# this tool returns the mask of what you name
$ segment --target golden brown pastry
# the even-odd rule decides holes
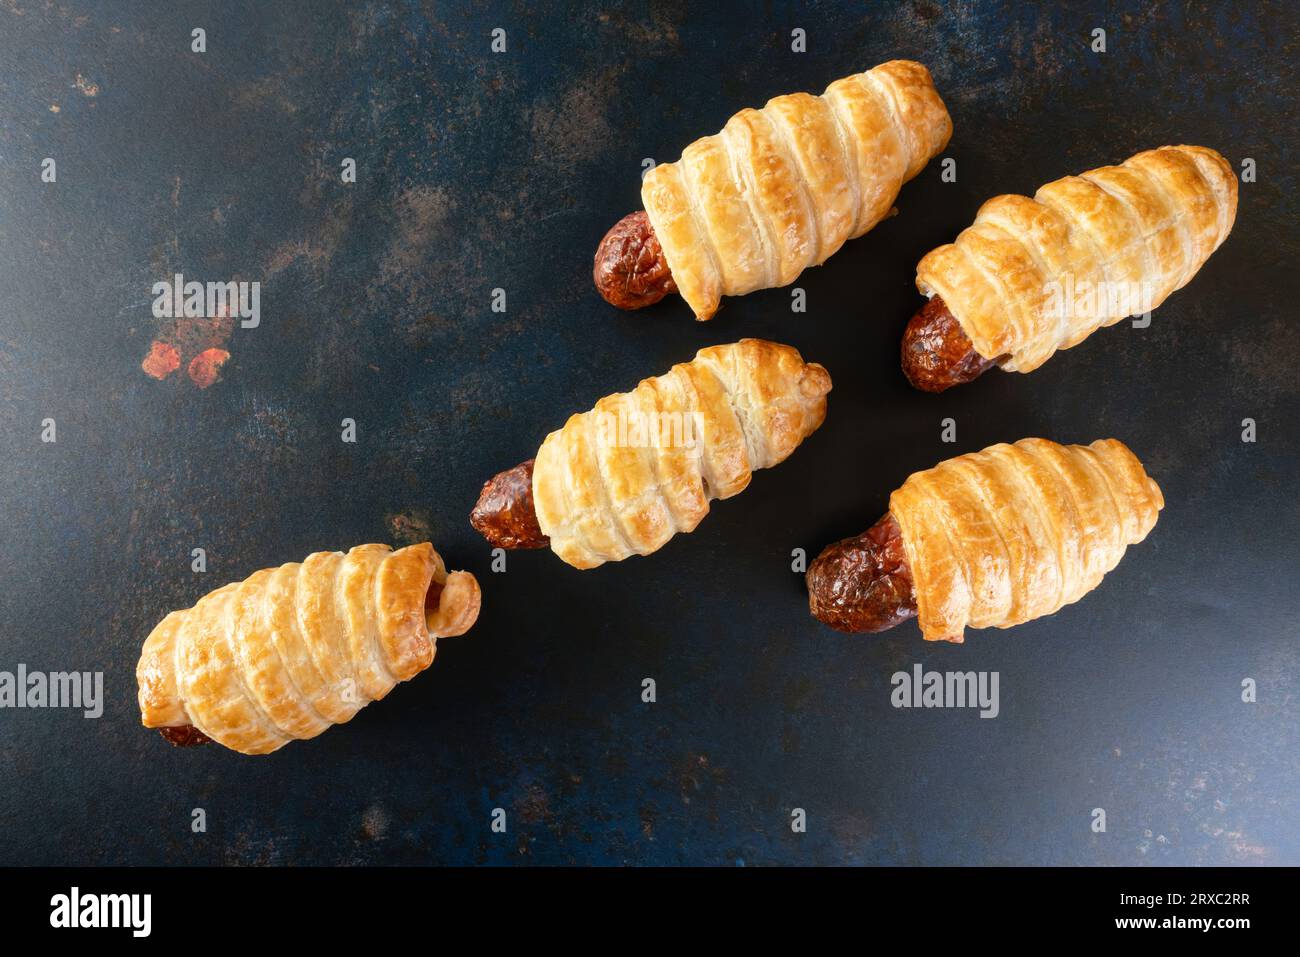
[[[315,552],[304,561],[264,570],[209,593],[192,608],[168,614],[147,638],[136,670],[143,725],[160,729],[175,743],[200,743],[208,738],[244,754],[269,754],[295,739],[312,738],[334,724],[345,722],[368,703],[383,698],[398,682],[408,680],[432,664],[437,638],[463,635],[474,623],[480,607],[479,587],[473,574],[447,571],[429,542],[394,550],[383,544],[361,545],[347,552]]]
[[[817,619],[844,631],[880,631],[916,614],[925,639],[962,642],[965,627],[1009,627],[1053,613],[1091,591],[1120,560],[1128,546],[1142,541],[1152,528],[1164,503],[1161,491],[1126,445],[1109,438],[1084,446],[1067,446],[1032,438],[952,458],[931,469],[913,474],[891,495],[888,513],[864,535],[828,546],[808,570],[810,610]]]
[[[596,257],[594,278],[605,299],[624,308],[638,308],[678,290],[701,321],[714,315],[722,297],[790,284],[807,267],[823,263],[848,239],[864,234],[890,213],[900,188],[947,146],[953,124],[924,65],[899,59],[833,82],[820,97],[801,92],[771,99],[762,110],[744,109],[731,118],[719,134],[702,138],[686,147],[679,161],[655,166],[642,179],[643,214],[634,214],[611,230]]]
[[[916,286],[932,302],[909,323],[903,350],[904,370],[914,385],[934,392],[974,377],[995,363],[1007,371],[1032,372],[1058,350],[1076,345],[1098,328],[1153,309],[1186,284],[1226,238],[1236,218],[1237,182],[1229,163],[1214,150],[1197,146],[1169,146],[1136,154],[1121,165],[1100,168],[1045,184],[1032,199],[1016,195],[997,196],[981,206],[974,223],[953,242],[930,251],[918,265]]]
[[[710,500],[729,498],[747,487],[753,471],[780,463],[823,422],[831,379],[822,365],[804,362],[797,349],[763,340],[747,339],[700,350],[692,361],[674,366],[668,374],[643,380],[634,391],[606,396],[591,411],[571,416],[563,428],[548,435],[535,459],[501,473],[485,484],[470,521],[494,546],[509,548],[550,547],[561,559],[580,569],[657,550],[676,533],[692,531],[708,511]]]

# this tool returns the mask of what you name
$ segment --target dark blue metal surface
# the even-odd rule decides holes
[[[1300,863],[1297,443],[1296,18],[1293,4],[1072,4],[1060,11],[1024,4],[628,4],[211,3],[122,4],[1,0],[0,26],[0,669],[104,670],[107,706],[99,721],[65,711],[0,710],[0,863]],[[935,163],[902,191],[899,214],[803,277],[808,314],[790,314],[788,289],[749,295],[700,325],[677,298],[636,316],[614,313],[592,291],[590,257],[605,228],[637,205],[641,158],[669,159],[739,109],[898,57],[927,62],[954,118],[957,183],[942,183]],[[996,374],[937,398],[910,391],[898,370],[898,337],[915,304],[914,263],[967,225],[981,202],[1169,142],[1204,144],[1258,164],[1227,245],[1141,329],[1116,325],[1027,376]],[[1083,602],[1011,632],[972,632],[965,646],[925,646],[912,623],[881,637],[842,637],[811,621],[789,555],[864,529],[905,475],[954,454],[1029,435],[1077,442],[1110,435],[1128,442],[1162,485],[1168,504],[1153,533]],[[173,749],[139,726],[133,668],[154,622],[224,582],[322,548],[425,539],[483,581],[484,615],[467,638],[444,642],[433,668],[345,726],[267,758]],[[485,478],[527,457],[566,416],[709,345],[749,335],[792,343],[833,373],[828,423],[791,458],[656,555],[579,574],[545,552],[513,555],[498,575],[466,515]],[[140,369],[153,339],[170,335],[191,353],[207,343],[151,317],[151,284],[178,271],[195,280],[260,280],[262,325],[214,337],[232,356],[219,383],[201,391],[181,370],[159,382]],[[891,709],[889,675],[914,665],[1001,673],[1001,715]],[[940,442],[940,419],[957,420],[957,444]],[[194,547],[208,550],[208,573],[189,571]],[[342,418],[357,420],[358,443],[339,441]],[[357,183],[340,183],[342,158],[357,159]],[[642,678],[657,679],[658,703],[641,703]],[[508,811],[507,834],[490,832],[493,807]],[[42,158],[57,159],[58,183],[40,181]],[[791,29],[807,30],[807,53],[790,52]],[[207,30],[207,53],[190,52],[192,28]],[[57,444],[40,442],[42,419],[57,420]],[[506,29],[507,53],[489,52],[493,28]],[[1258,443],[1241,442],[1242,419],[1258,421]],[[1090,832],[1094,807],[1107,809],[1107,833]],[[1258,703],[1240,701],[1243,678],[1258,682]],[[791,832],[794,807],[807,810],[808,833]],[[1108,53],[1088,49],[1096,27],[1107,30]],[[206,809],[208,832],[191,833],[193,808]],[[492,289],[506,289],[508,312],[491,312]]]

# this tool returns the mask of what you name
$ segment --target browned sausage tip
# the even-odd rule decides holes
[[[1001,359],[989,360],[981,356],[941,298],[935,295],[910,320],[904,334],[901,351],[903,372],[914,388],[929,392],[941,392],[953,386],[970,382],[995,365]]]
[[[541,530],[534,508],[532,485],[534,460],[530,459],[514,468],[501,472],[485,483],[470,518],[471,525],[495,547],[511,549],[543,548],[549,546],[549,539]]]
[[[166,727],[158,729],[163,738],[173,745],[179,747],[190,747],[210,743],[211,739],[196,728],[190,725]]]
[[[916,606],[912,580],[902,543],[901,530],[888,511],[877,523],[860,536],[843,540],[824,549],[806,573],[810,610],[813,616],[834,629],[847,632],[881,632],[915,616]]]
[[[603,238],[594,257],[593,278],[598,291],[608,303],[624,310],[635,310],[654,304],[677,289],[660,244],[647,215],[643,210],[624,216]]]

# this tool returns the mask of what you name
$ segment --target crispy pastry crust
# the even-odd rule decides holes
[[[915,473],[891,496],[889,510],[899,525],[913,580],[920,627],[925,639],[962,642],[965,627],[1009,627],[1053,613],[1087,594],[1121,559],[1127,546],[1142,541],[1154,525],[1164,501],[1160,490],[1125,444],[1109,438],[1085,446],[1064,446],[1042,439],[1031,438],[950,459],[931,469]]]
[[[634,391],[606,396],[589,412],[572,415],[563,428],[548,435],[536,457],[533,476],[534,503],[539,524],[556,554],[574,567],[586,568],[657,550],[677,532],[691,532],[708,511],[710,500],[732,497],[747,487],[753,471],[780,463],[823,422],[831,379],[822,365],[804,362],[797,349],[763,340],[747,339],[700,350],[692,361],[676,365],[668,374],[643,380]]]
[[[312,738],[334,724],[345,722],[369,702],[381,699],[399,682],[409,679],[432,664],[437,638],[463,635],[477,619],[481,596],[473,574],[447,571],[429,542],[392,551],[387,545],[367,544],[342,552],[315,552],[303,562],[258,571],[245,580],[219,588],[188,609],[169,613],[147,638],[136,670],[143,725],[152,728],[192,725],[217,742],[246,754],[269,754],[296,738]],[[426,596],[434,582],[442,585],[436,608],[425,609]]]
[[[724,295],[741,295],[758,289],[788,285],[807,267],[823,263],[848,239],[863,235],[889,213],[901,187],[947,146],[953,124],[924,65],[898,59],[832,83],[821,97],[800,93],[772,98],[762,110],[744,109],[731,118],[720,133],[690,143],[677,162],[658,165],[643,178],[642,199],[677,286],[699,320],[711,319]]]
[[[1196,146],[1169,146],[1137,154],[1118,166],[1104,167],[1046,184],[1031,199],[1013,194],[994,197],[981,206],[974,223],[949,244],[931,250],[918,265],[916,285],[925,296],[940,295],[982,357],[1011,356],[1000,365],[1008,371],[1032,372],[1058,350],[1076,345],[1098,328],[1159,306],[1169,294],[1185,285],[1226,238],[1235,220],[1238,184],[1229,163],[1214,150]]]

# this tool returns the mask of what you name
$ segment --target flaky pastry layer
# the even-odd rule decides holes
[[[1172,292],[1184,286],[1226,238],[1235,220],[1238,184],[1229,163],[1214,150],[1197,146],[1169,146],[1136,154],[1121,165],[1103,167],[1041,186],[1033,198],[1003,194],[984,203],[972,224],[951,243],[932,250],[918,264],[916,286],[925,296],[939,295],[983,358],[1009,357],[1000,364],[1005,371],[1032,372],[1058,350],[1073,347],[1097,329],[1158,307]]]
[[[914,585],[919,624],[925,639],[962,642],[965,628],[1009,627],[1050,614],[1086,595],[1119,562],[1128,546],[1142,541],[1151,530],[1164,503],[1160,489],[1125,445],[1114,439],[1097,440],[1087,446],[1066,446],[1032,437],[949,459],[936,467],[911,475],[891,497],[889,510],[898,524]]]
[[[807,267],[823,263],[848,239],[862,235],[888,215],[902,185],[944,149],[952,133],[951,120],[924,65],[900,59],[833,82],[820,97],[801,92],[771,99],[762,110],[746,109],[734,115],[718,134],[701,138],[685,148],[679,161],[656,166],[643,177],[642,199],[678,289],[699,320],[711,319],[724,295],[741,295],[758,289],[788,285]]]
[[[533,475],[534,504],[539,524],[557,555],[575,567],[586,568],[657,550],[676,533],[692,531],[708,511],[710,500],[732,497],[747,487],[753,471],[782,462],[824,420],[831,379],[822,365],[804,362],[797,349],[763,340],[747,339],[700,350],[692,361],[676,365],[668,374],[644,380],[633,391],[606,396],[591,411],[571,416],[563,428],[548,435],[536,457]]]
[[[383,698],[398,682],[408,680],[432,664],[438,637],[453,637],[467,632],[477,618],[481,596],[473,574],[448,571],[429,542],[394,550],[383,544],[360,545],[347,552],[315,552],[304,561],[264,570],[211,592],[191,608],[168,614],[147,638],[136,670],[143,725],[153,728],[191,725],[222,745],[247,754],[267,754],[294,740],[314,737],[334,724],[345,722],[368,703]],[[426,597],[435,583],[441,587],[436,607],[426,609]]]

